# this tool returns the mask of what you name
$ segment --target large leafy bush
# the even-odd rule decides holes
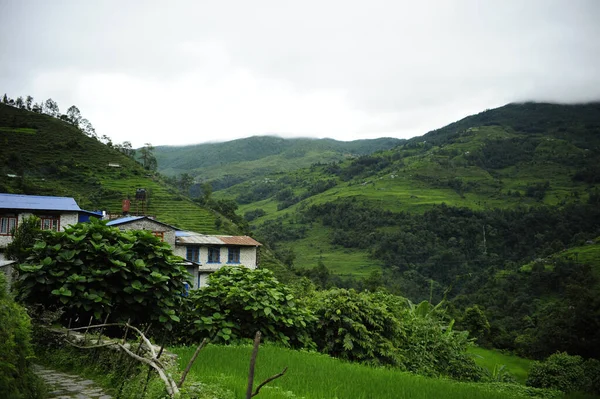
[[[190,307],[186,314],[186,321],[181,336],[198,340],[204,337],[212,337],[215,341],[229,342],[244,338],[252,338],[257,331],[261,331],[265,339],[297,347],[312,347],[310,332],[315,318],[306,307],[296,299],[289,288],[274,278],[272,272],[265,269],[253,270],[243,267],[224,267],[209,276],[209,285],[201,290],[194,291],[190,296]]]
[[[398,316],[403,326],[406,338],[401,347],[405,367],[410,371],[420,374],[432,376],[447,376],[455,379],[475,381],[481,379],[482,371],[476,364],[472,357],[466,352],[471,343],[466,332],[453,330],[453,321],[448,322],[444,319],[444,315],[440,305],[433,307],[426,301],[422,301],[417,307],[411,304],[404,310],[400,312]]]
[[[397,365],[401,363],[398,349],[402,343],[404,336],[400,323],[391,311],[382,295],[343,289],[333,289],[326,291],[318,292],[311,302],[311,307],[318,319],[317,327],[314,335],[314,339],[320,351],[344,359],[381,364]]]
[[[41,383],[30,369],[30,359],[33,354],[30,342],[30,320],[23,308],[17,304],[8,296],[4,274],[0,271],[0,397],[11,399],[31,399],[44,397]]]
[[[600,362],[595,359],[584,360],[581,356],[572,356],[564,352],[559,352],[549,356],[544,362],[534,362],[530,370],[526,384],[533,387],[557,389],[564,392],[585,391],[596,394],[600,393]]]
[[[180,258],[173,256],[170,246],[146,231],[124,231],[106,226],[104,222],[93,219],[90,223],[82,223],[66,228],[64,232],[44,232],[42,239],[36,242],[26,262],[20,265],[19,292],[20,298],[27,303],[44,305],[48,308],[63,308],[68,316],[85,320],[91,315],[99,319],[110,313],[111,321],[125,321],[129,319],[134,323],[158,321],[170,330],[172,321],[179,321],[176,311],[180,309],[180,303],[185,290],[184,284],[189,276],[184,267],[179,264]]]

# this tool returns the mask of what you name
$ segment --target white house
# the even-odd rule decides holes
[[[41,230],[47,230],[61,231],[68,226],[89,219],[89,215],[96,216],[102,216],[92,212],[82,210],[73,198],[67,197],[41,196],[0,193],[0,261],[5,261],[4,250],[8,243],[12,242],[12,232],[25,218],[34,215],[41,219]]]
[[[41,219],[40,226],[42,230],[62,231],[68,226],[83,221],[88,221],[90,216],[102,217],[99,213],[82,210],[73,198],[67,197],[40,196],[0,193],[0,271],[5,273],[10,285],[13,275],[14,262],[7,259],[4,253],[6,247],[13,239],[13,231],[24,219],[34,215]]]
[[[243,266],[253,269],[258,268],[258,249],[262,244],[247,236],[208,235],[187,231],[180,230],[173,226],[158,221],[146,216],[129,216],[109,221],[107,225],[119,228],[123,230],[147,230],[171,245],[174,254],[185,259],[185,266],[193,278],[192,283],[193,288],[200,288],[207,285],[208,275],[226,265]]]

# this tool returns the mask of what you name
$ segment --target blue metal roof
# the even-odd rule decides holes
[[[73,198],[69,197],[38,196],[32,195],[25,195],[0,193],[0,209],[11,209],[34,210],[70,211],[81,211],[81,209]]]
[[[145,216],[129,216],[125,217],[111,220],[107,223],[107,226],[114,226],[134,221],[145,218]]]

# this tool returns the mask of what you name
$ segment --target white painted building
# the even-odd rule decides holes
[[[13,239],[12,232],[24,219],[34,215],[40,218],[41,222],[40,226],[42,230],[47,230],[62,231],[68,226],[89,219],[89,215],[96,215],[95,213],[82,210],[73,198],[67,197],[39,196],[0,193],[0,261],[5,261],[4,250]]]
[[[206,235],[194,232],[184,231],[146,216],[130,216],[109,221],[107,225],[119,228],[123,230],[147,230],[171,245],[174,254],[184,259],[184,265],[192,277],[192,288],[200,288],[207,285],[207,281],[209,274],[225,266],[242,266],[252,269],[258,268],[258,249],[262,244],[247,236]]]

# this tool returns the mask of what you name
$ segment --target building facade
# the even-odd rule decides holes
[[[145,216],[130,216],[109,221],[107,225],[119,228],[123,230],[147,230],[164,241],[171,245],[174,254],[184,259],[184,264],[188,272],[192,277],[191,288],[200,288],[206,286],[209,274],[225,266],[242,266],[252,269],[258,268],[258,249],[262,244],[247,236],[206,235],[194,232],[180,230],[175,227]]]

